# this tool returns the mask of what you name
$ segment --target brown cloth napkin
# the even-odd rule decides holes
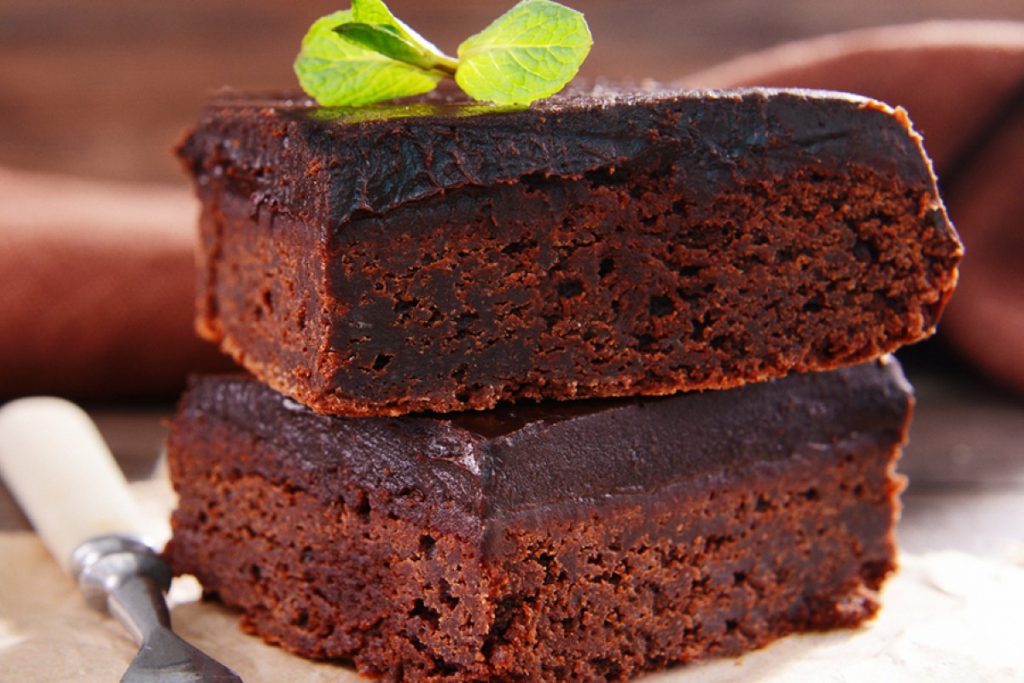
[[[173,397],[183,387],[185,373],[229,366],[212,348],[196,340],[191,330],[195,202],[183,191],[0,171],[0,274],[0,398],[42,392],[89,398]],[[723,87],[747,85],[803,86],[859,92],[905,108],[926,138],[950,212],[968,247],[960,287],[941,326],[944,334],[981,369],[1024,392],[1024,233],[1019,205],[1024,186],[1024,23],[963,21],[929,23],[852,32],[791,44],[748,56],[681,80],[680,85]]]
[[[187,371],[230,366],[211,345],[200,343],[192,331],[193,291],[193,250],[197,205],[186,190],[81,180],[64,177],[0,170],[0,274],[0,398],[32,393],[52,393],[83,398],[172,397],[182,389]]]

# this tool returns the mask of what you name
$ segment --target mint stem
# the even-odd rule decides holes
[[[583,15],[552,0],[522,0],[483,30],[460,43],[456,58],[448,55],[393,16],[383,0],[352,0],[352,9],[334,12],[315,21],[303,38],[301,50],[293,66],[303,90],[323,106],[353,106],[425,93],[435,89],[442,78],[451,77],[473,99],[506,105],[525,105],[560,91],[575,76],[594,42]]]
[[[437,58],[437,61],[433,68],[444,73],[449,76],[454,77],[459,63],[457,59],[451,58],[447,56],[442,56]]]

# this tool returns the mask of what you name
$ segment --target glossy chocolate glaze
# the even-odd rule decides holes
[[[686,165],[675,169],[679,186],[685,185],[693,197],[714,197],[722,186],[739,178],[775,175],[810,163],[827,167],[838,163],[867,166],[938,194],[927,158],[904,113],[873,100],[849,94],[795,89],[748,89],[732,91],[669,90],[629,91],[601,87],[588,91],[569,91],[522,108],[499,107],[465,101],[456,95],[429,95],[407,103],[321,109],[305,98],[263,97],[226,93],[214,99],[201,116],[196,129],[182,143],[177,152],[201,190],[222,182],[232,191],[330,231],[340,229],[355,216],[385,213],[403,205],[466,186],[488,187],[529,177],[579,179],[589,172],[629,165],[652,157],[686,158]]]
[[[673,494],[726,477],[735,478],[792,462],[831,464],[852,449],[885,457],[904,439],[912,392],[895,360],[883,360],[830,372],[799,375],[727,391],[698,392],[661,398],[509,406],[485,413],[391,418],[348,418],[320,415],[245,376],[208,376],[194,380],[182,403],[181,422],[194,425],[205,418],[228,422],[272,445],[273,459],[239,457],[221,464],[229,471],[258,474],[271,482],[296,486],[328,502],[349,496],[353,483],[375,500],[411,499],[416,503],[402,509],[419,523],[468,538],[479,538],[492,525],[522,515],[537,520],[552,516],[576,516],[613,497],[638,496],[650,502],[664,491]]]

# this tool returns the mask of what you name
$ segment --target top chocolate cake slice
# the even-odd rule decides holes
[[[928,159],[902,110],[846,94],[791,90],[624,92],[602,89],[556,96],[525,109],[502,109],[435,96],[405,104],[324,110],[300,100],[220,96],[178,149],[202,199],[198,329],[266,383],[321,412],[362,416],[488,408],[507,398],[568,399],[731,387],[799,371],[824,370],[874,357],[930,334],[954,286],[961,247],[941,203]]]

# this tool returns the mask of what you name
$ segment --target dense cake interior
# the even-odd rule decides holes
[[[168,554],[177,571],[197,574],[208,592],[243,610],[246,627],[306,657],[351,659],[361,671],[394,680],[547,680],[617,678],[695,658],[743,651],[793,631],[857,624],[878,608],[871,593],[893,567],[892,527],[900,482],[892,469],[909,420],[910,391],[893,361],[717,392],[642,400],[511,407],[489,413],[357,420],[321,416],[248,378],[214,377],[198,380],[184,398],[167,444],[172,478],[180,499]]]
[[[488,408],[512,399],[577,399],[730,387],[801,371],[823,370],[876,357],[931,333],[955,283],[960,246],[947,218],[919,140],[903,114],[864,98],[806,91],[678,92],[628,94],[613,92],[560,97],[523,111],[491,111],[479,106],[432,103],[355,113],[311,108],[299,102],[231,100],[214,103],[181,149],[204,204],[198,329],[265,382],[321,412],[362,416]]]

